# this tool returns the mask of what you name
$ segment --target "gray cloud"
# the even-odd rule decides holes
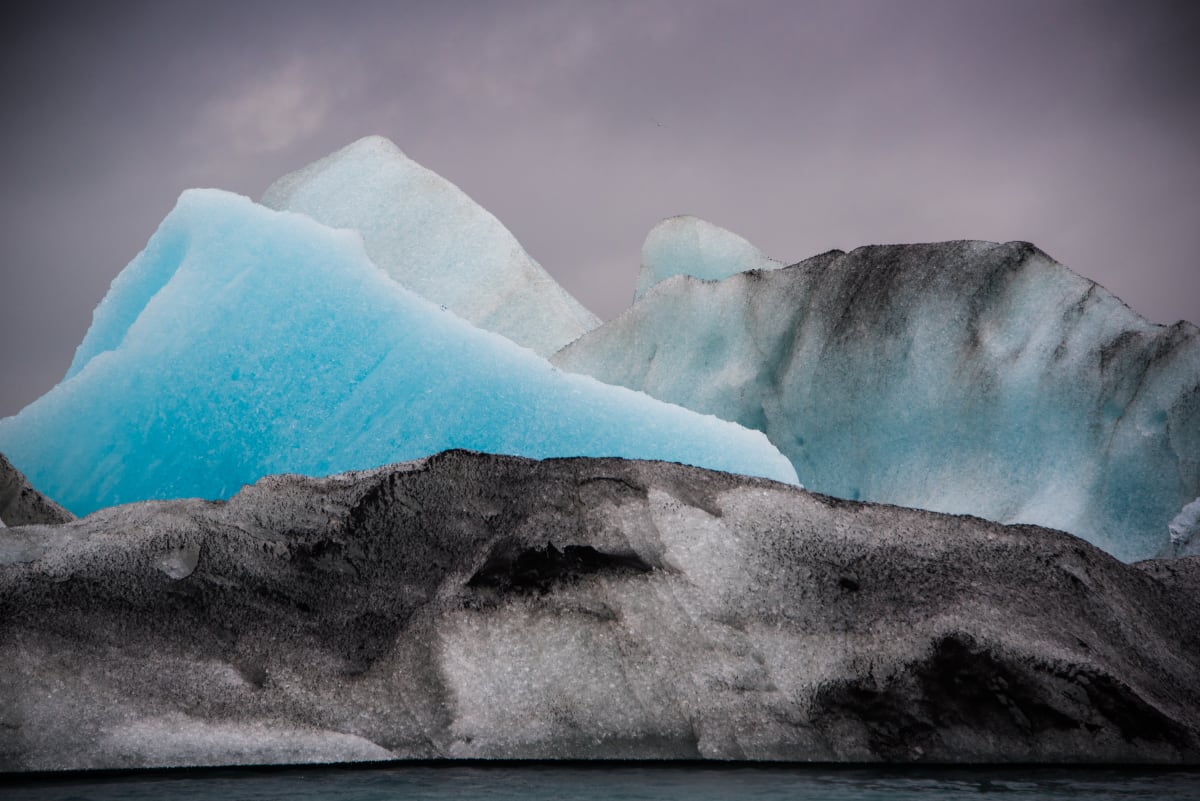
[[[368,133],[386,134],[415,159],[454,181],[499,217],[564,285],[605,318],[618,313],[631,299],[642,237],[660,217],[693,213],[739,232],[776,258],[793,261],[834,246],[957,238],[1026,239],[1112,290],[1153,321],[1200,320],[1200,160],[1195,154],[1200,107],[1192,76],[1200,73],[1197,14],[1187,3],[850,1],[845,2],[445,3],[160,2],[115,4],[49,3],[8,23],[0,37],[0,104],[7,118],[0,136],[0,233],[6,245],[0,311],[3,350],[0,414],[13,413],[58,381],[109,282],[143,244],[183,188],[215,185],[257,197],[272,179]]]

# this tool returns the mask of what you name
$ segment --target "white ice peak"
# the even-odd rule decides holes
[[[525,250],[501,222],[451,182],[416,163],[385,137],[369,136],[278,180],[265,193],[261,202],[268,207],[303,213],[326,225],[360,231],[370,258],[401,284],[480,327],[499,333],[546,356],[599,324],[599,320],[557,284]]]

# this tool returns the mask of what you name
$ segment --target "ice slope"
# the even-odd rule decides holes
[[[661,463],[584,459],[543,461],[454,452],[409,464],[318,480],[290,476],[266,478],[224,504],[176,500],[111,508],[70,524],[0,530],[0,772],[413,758],[672,759],[970,763],[1194,763],[1200,755],[1200,559],[1125,565],[1065,533],[913,510],[842,502],[776,483]]]
[[[4,455],[0,452],[0,525],[20,526],[44,523],[59,523],[71,521],[75,517],[35,489],[21,472],[16,469]]]
[[[642,253],[642,262],[635,293],[635,300],[641,298],[649,289],[662,281],[675,275],[687,275],[708,280],[719,280],[739,272],[758,269],[777,269],[785,265],[766,256],[747,240],[736,234],[703,219],[685,215],[665,219],[655,226],[644,241]]]
[[[1191,324],[1153,326],[1097,284],[1074,274],[1029,244],[966,242],[864,247],[847,254],[831,252],[781,270],[736,274],[716,284],[679,276],[660,283],[626,313],[577,341],[552,358],[560,366],[761,430],[791,459],[805,487],[832,495],[1064,529],[1128,560],[1153,556],[1167,543],[1169,523],[1185,504],[1200,495],[1200,334]]]
[[[320,475],[418,457],[453,447],[534,456],[610,455],[666,459],[794,482],[794,470],[762,435],[587,378],[562,373],[536,354],[496,334],[485,332],[400,286],[369,261],[356,232],[330,229],[300,214],[276,212],[238,196],[215,190],[188,190],[98,307],[67,379],[16,416],[0,420],[0,449],[40,489],[78,515],[112,504],[152,498],[227,497],[264,474],[286,472]]]
[[[386,138],[372,135],[276,181],[263,196],[262,203],[272,208],[301,212],[325,224],[360,231],[371,259],[401,284],[480,327],[494,331],[547,356],[600,323],[598,319],[557,284],[493,215],[478,205],[454,184],[411,160]]]

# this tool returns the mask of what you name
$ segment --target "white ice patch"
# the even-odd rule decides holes
[[[318,763],[384,760],[394,758],[390,751],[359,736],[333,731],[297,728],[286,724],[275,726],[261,722],[209,722],[175,712],[156,717],[138,719],[123,727],[115,727],[104,733],[98,745],[99,751],[113,754],[113,764],[120,764],[120,760],[153,765],[206,765]]]
[[[155,566],[171,578],[175,580],[180,580],[192,574],[198,564],[200,553],[200,546],[196,544],[188,544],[180,547],[173,548],[160,554],[155,561]]]
[[[1200,531],[1200,498],[1197,498],[1183,507],[1178,514],[1168,525],[1172,546],[1178,549],[1184,549],[1193,542]]]

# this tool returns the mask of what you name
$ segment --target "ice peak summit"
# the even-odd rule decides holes
[[[524,249],[500,221],[451,182],[412,160],[385,136],[368,136],[277,180],[264,194],[261,203],[272,208],[303,213],[326,225],[360,231],[370,258],[397,282],[480,327],[499,333],[546,356],[599,324],[599,319],[568,294]]]

